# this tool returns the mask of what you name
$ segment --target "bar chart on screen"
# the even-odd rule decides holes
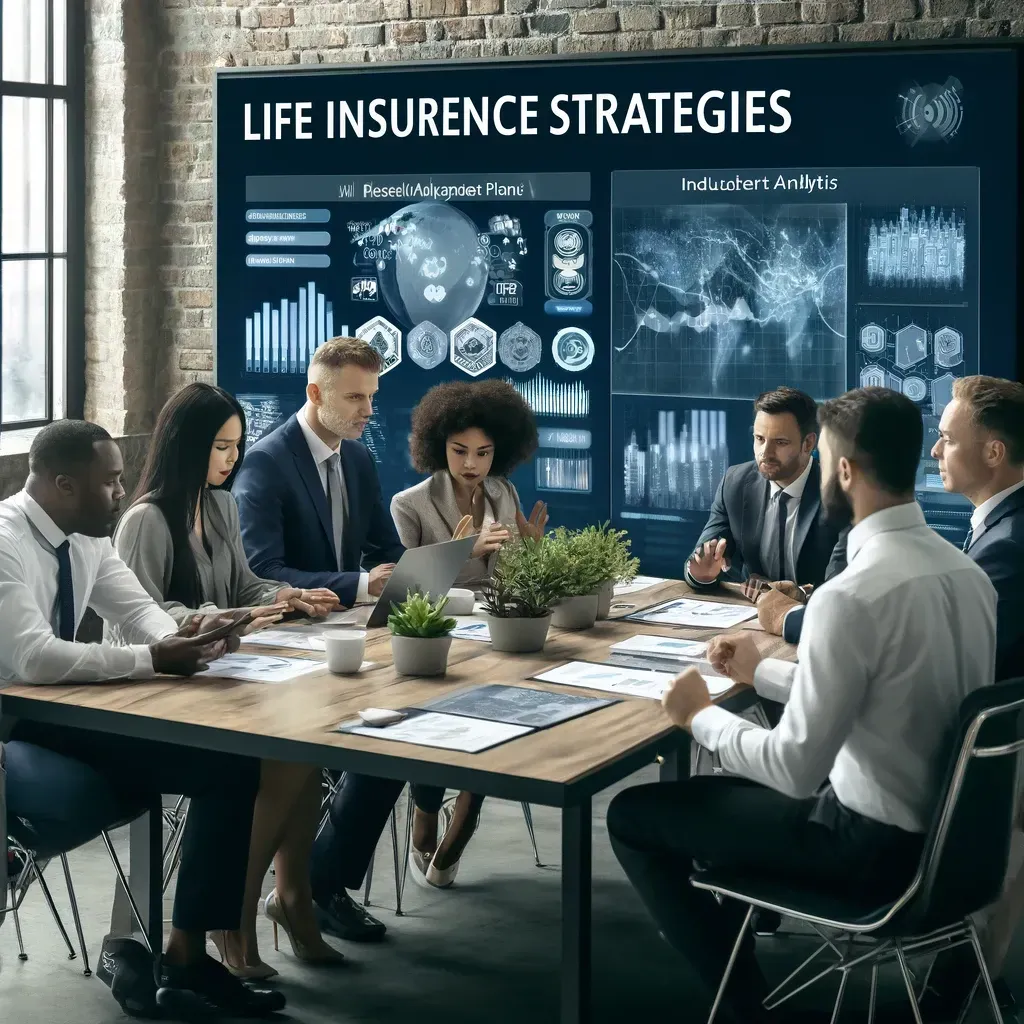
[[[307,285],[299,288],[296,299],[281,298],[279,302],[264,302],[245,319],[245,372],[280,374],[304,374],[313,353],[329,339],[336,336],[333,303],[310,281]],[[348,326],[342,325],[339,333],[347,336]]]

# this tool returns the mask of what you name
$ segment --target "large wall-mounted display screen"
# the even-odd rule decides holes
[[[763,390],[790,383],[820,400],[865,383],[897,388],[921,406],[927,428],[918,492],[933,525],[954,541],[966,531],[970,507],[945,493],[928,453],[955,377],[977,372],[1016,377],[1020,59],[1014,48],[951,48],[758,55],[657,55],[530,62],[497,61],[219,74],[216,88],[217,380],[246,406],[251,438],[303,402],[307,361],[325,339],[343,333],[367,339],[385,360],[375,416],[364,438],[377,460],[385,497],[418,481],[406,446],[411,409],[431,384],[496,376],[511,381],[537,412],[541,448],[513,478],[525,505],[547,500],[553,522],[572,526],[607,518],[630,531],[646,572],[679,576],[727,466],[751,458],[752,399]]]

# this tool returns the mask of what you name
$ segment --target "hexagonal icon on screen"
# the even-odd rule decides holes
[[[932,409],[935,416],[940,418],[945,408],[952,400],[952,391],[955,378],[953,374],[948,372],[931,381],[932,403]]]
[[[884,352],[886,341],[886,330],[878,324],[871,323],[863,327],[860,332],[860,347],[865,352],[874,355]]]
[[[902,388],[903,394],[914,402],[923,402],[927,396],[927,382],[922,378],[915,375],[910,375],[903,381]]]
[[[947,368],[960,364],[963,360],[963,336],[961,332],[948,326],[944,326],[934,333],[934,355],[936,366]]]
[[[552,343],[552,356],[561,368],[570,372],[580,372],[591,365],[595,352],[594,342],[589,334],[581,328],[567,327],[557,332]]]
[[[914,323],[895,331],[895,338],[896,345],[895,358],[896,366],[901,369],[907,369],[924,359],[927,354],[927,346],[928,332]]]
[[[451,331],[450,362],[469,376],[476,377],[495,366],[496,360],[497,335],[495,331],[479,320],[471,317],[461,323]]]
[[[884,369],[880,366],[876,364],[870,364],[865,366],[860,370],[859,379],[861,387],[886,387],[886,374]]]
[[[516,372],[525,372],[535,367],[541,361],[542,347],[542,340],[539,334],[520,321],[503,331],[498,340],[498,354],[502,362],[510,369]]]
[[[417,365],[426,370],[434,369],[447,358],[449,345],[448,335],[436,325],[428,321],[424,321],[413,328],[408,334],[406,340],[406,348],[409,358]]]
[[[380,374],[384,375],[401,362],[401,344],[402,336],[399,328],[384,318],[379,316],[371,319],[356,329],[355,336],[369,344],[380,355],[382,363]]]

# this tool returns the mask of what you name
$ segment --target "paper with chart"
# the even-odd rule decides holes
[[[322,670],[325,666],[322,662],[283,657],[278,657],[241,653],[231,653],[211,663],[206,671],[199,673],[197,677],[208,677],[275,684],[288,682],[294,679]]]
[[[463,716],[407,709],[409,717],[395,724],[381,728],[366,726],[359,721],[344,723],[338,727],[338,731],[374,738],[471,753],[478,753],[535,731],[532,727],[485,720]]]
[[[633,621],[712,629],[728,629],[757,615],[756,607],[748,605],[737,605],[683,598],[663,603],[628,616]]]
[[[677,673],[652,670],[643,670],[575,661],[557,667],[534,676],[537,680],[638,697],[660,700]],[[710,695],[714,697],[725,693],[735,685],[731,680],[708,671],[702,672]]]
[[[638,634],[618,643],[611,645],[609,649],[612,653],[643,655],[647,657],[678,661],[690,661],[703,659],[707,649],[707,643],[702,641],[694,641],[675,637]]]
[[[665,579],[661,578],[646,576],[637,576],[630,582],[615,585],[613,590],[614,596],[619,597],[635,593],[665,582]]]
[[[487,684],[469,688],[431,701],[422,706],[434,711],[539,728],[544,728],[570,720],[616,702],[611,699],[559,693],[544,689],[500,684]]]
[[[323,652],[325,648],[324,636],[299,633],[292,629],[265,629],[242,638],[242,645],[267,646],[313,652]]]
[[[485,620],[471,616],[455,616],[457,623],[456,628],[452,630],[451,635],[453,639],[474,640],[486,642],[490,642],[489,627]]]

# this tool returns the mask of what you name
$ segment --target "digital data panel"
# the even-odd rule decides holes
[[[968,504],[945,494],[929,452],[955,378],[976,372],[1016,376],[1017,188],[1018,50],[948,48],[789,55],[644,56],[227,73],[217,79],[217,377],[247,408],[250,441],[302,404],[308,360],[326,339],[343,333],[363,338],[380,352],[384,365],[375,414],[363,438],[377,461],[385,498],[419,480],[407,454],[410,412],[427,388],[443,380],[505,378],[526,398],[539,419],[540,449],[513,477],[525,505],[544,499],[555,524],[576,525],[608,518],[630,530],[645,572],[677,576],[703,524],[726,467],[751,458],[752,400],[762,391],[787,383],[823,400],[859,384],[897,388],[921,407],[927,429],[918,492],[932,525],[955,541],[967,530]]]

